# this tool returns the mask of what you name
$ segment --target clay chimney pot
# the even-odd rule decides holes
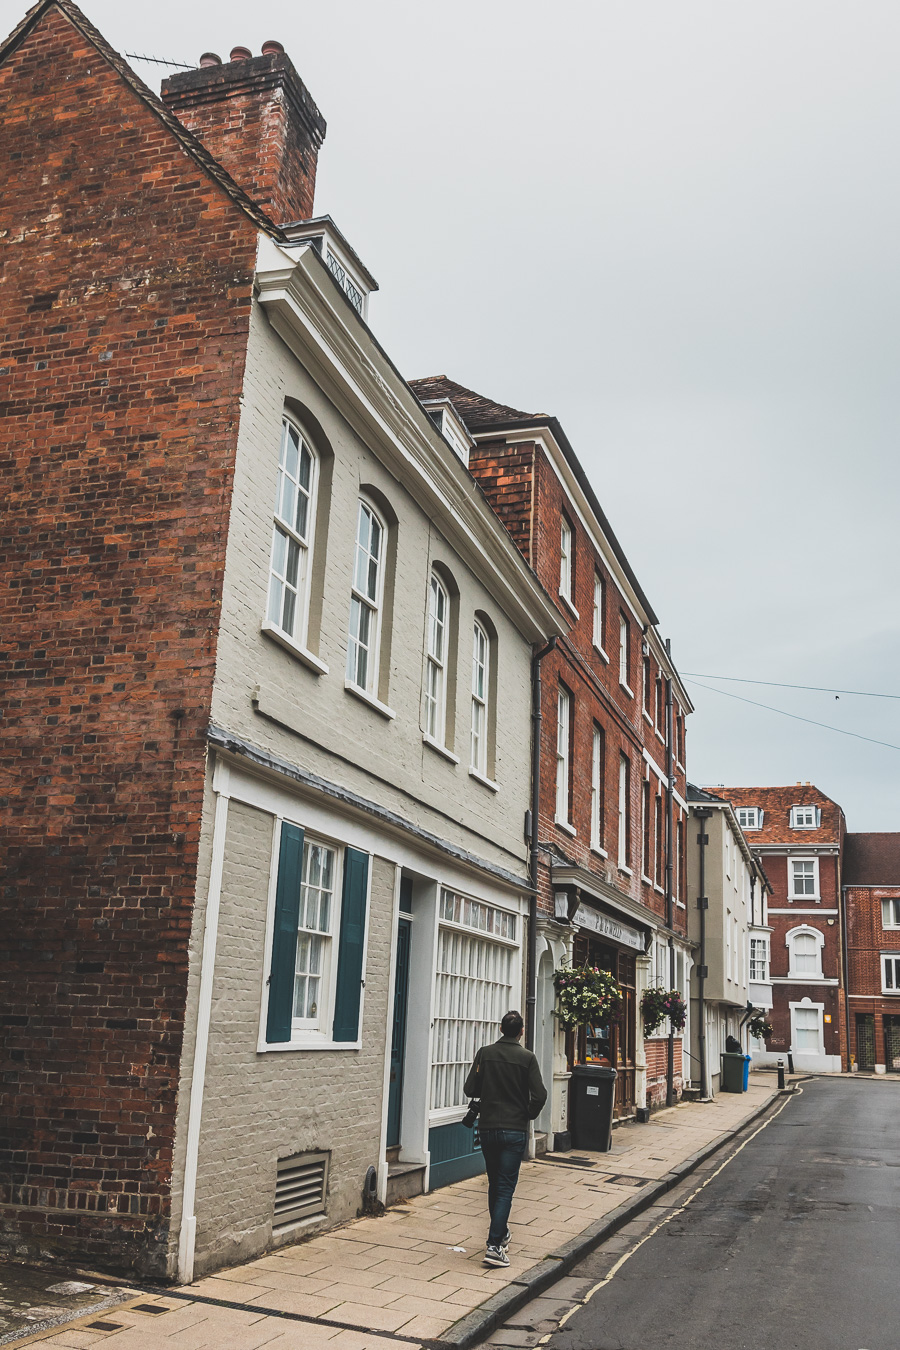
[[[221,65],[222,61],[221,57],[214,53],[210,52],[206,52],[201,55],[199,62],[200,68],[204,68]]]
[[[277,55],[284,53],[284,48],[282,44],[275,40],[267,40],[262,47],[262,55]]]
[[[252,53],[247,47],[241,46],[235,46],[230,53],[230,59],[232,62],[239,61],[243,61],[252,59]]]

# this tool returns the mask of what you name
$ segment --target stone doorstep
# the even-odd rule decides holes
[[[751,1114],[676,1165],[659,1180],[649,1184],[633,1197],[623,1197],[623,1203],[503,1288],[447,1329],[433,1344],[441,1350],[471,1350],[482,1342],[529,1302],[554,1285],[583,1259],[627,1223],[653,1205],[709,1158],[733,1141],[740,1132],[768,1111],[782,1096],[773,1091]]]

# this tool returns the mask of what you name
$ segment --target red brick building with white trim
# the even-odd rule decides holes
[[[565,1133],[567,1076],[574,1061],[612,1062],[618,1070],[616,1113],[621,1117],[667,1097],[667,1036],[644,1040],[638,1007],[644,987],[671,985],[668,940],[673,937],[675,981],[686,997],[691,960],[686,921],[685,832],[686,828],[685,719],[693,708],[658,632],[658,620],[557,418],[503,406],[442,376],[411,381],[425,407],[450,402],[471,436],[470,469],[570,628],[542,663],[539,886],[538,1019],[544,1030],[544,1073],[555,1075],[556,1095],[539,1123],[551,1134]],[[601,963],[616,974],[627,998],[625,1017],[610,1039],[570,1036],[564,1065],[546,1051],[553,1037],[551,974],[564,952],[577,963]],[[666,858],[667,807],[666,680],[672,679],[672,730],[673,786],[671,897],[667,897]],[[677,1037],[674,1059],[675,1094],[690,1077]]]
[[[731,802],[752,851],[760,859],[772,888],[768,903],[768,922],[771,927],[770,972],[774,1003],[769,1018],[774,1028],[765,1052],[755,1056],[764,1063],[783,1059],[791,1052],[796,1067],[838,1073],[846,1059],[842,978],[841,863],[846,826],[842,808],[809,782],[785,787],[717,787],[714,791]]]
[[[850,833],[846,835],[843,864],[843,892],[847,1002],[847,1039],[852,1068],[860,1071],[900,1073],[900,833]]]

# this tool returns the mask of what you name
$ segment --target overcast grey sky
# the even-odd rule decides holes
[[[540,4],[533,0],[457,0],[452,6],[384,0],[312,5],[273,0],[123,5],[120,0],[86,0],[84,10],[118,50],[196,62],[201,52],[281,40],[329,123],[318,179],[317,210],[332,214],[381,283],[369,322],[408,377],[444,373],[502,402],[560,417],[653,604],[681,671],[900,694],[898,619],[898,429],[900,8],[895,0],[752,0],[626,0]],[[896,785],[900,752],[777,716],[691,684],[697,711],[689,723],[689,775],[696,783],[775,784],[811,780],[844,806],[851,831],[900,829]],[[900,747],[900,702],[723,683],[718,688]],[[0,0],[7,32],[25,8]],[[133,63],[153,89],[162,71]]]

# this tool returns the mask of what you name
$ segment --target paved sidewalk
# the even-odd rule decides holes
[[[470,1343],[490,1310],[509,1306],[512,1298],[522,1302],[569,1268],[573,1254],[599,1234],[605,1216],[623,1216],[657,1192],[664,1177],[727,1137],[777,1096],[770,1075],[753,1075],[747,1095],[722,1094],[711,1103],[686,1103],[655,1113],[647,1125],[623,1124],[614,1131],[612,1152],[553,1154],[523,1165],[511,1217],[510,1268],[498,1270],[482,1266],[487,1221],[485,1177],[472,1178],[390,1209],[383,1217],[361,1219],[313,1239],[160,1295],[143,1292],[100,1317],[88,1317],[30,1339],[44,1350],[74,1350],[103,1344],[115,1350],[307,1350],[326,1345],[333,1350],[412,1350],[435,1341],[451,1345]]]

